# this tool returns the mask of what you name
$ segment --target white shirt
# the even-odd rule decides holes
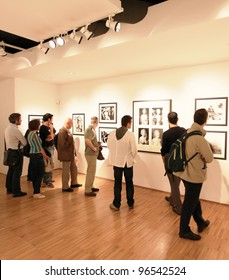
[[[10,149],[9,148],[17,150],[18,148],[19,140],[21,144],[20,147],[21,148],[27,144],[27,142],[21,131],[19,130],[17,125],[15,124],[10,123],[8,127],[5,129],[5,133],[6,149]]]
[[[113,130],[109,135],[108,139],[107,146],[109,150],[108,160],[108,164],[114,166],[122,168],[124,168],[126,164],[128,168],[133,166],[135,162],[135,159],[137,155],[137,147],[134,135],[132,132],[128,131],[127,130],[123,137],[119,140],[116,137],[116,130]]]

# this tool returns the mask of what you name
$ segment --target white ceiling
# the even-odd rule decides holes
[[[229,38],[228,34],[229,26],[229,0],[169,0],[160,4],[149,7],[147,16],[140,22],[135,24],[122,24],[121,32],[117,33],[110,31],[103,35],[93,38],[89,41],[85,40],[79,45],[69,41],[67,45],[54,50],[50,50],[46,55],[36,48],[6,57],[0,58],[0,78],[17,77],[60,84],[77,81],[88,80],[123,75],[132,73],[199,64],[225,61],[229,61]],[[2,14],[0,18],[0,25],[2,30],[39,41],[56,35],[63,32],[106,17],[110,14],[120,12],[121,4],[119,0],[71,0],[61,1],[53,0],[33,2],[29,0],[9,0],[1,4]]]

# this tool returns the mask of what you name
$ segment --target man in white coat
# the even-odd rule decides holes
[[[107,146],[109,150],[108,160],[108,164],[113,166],[114,174],[114,199],[110,206],[112,210],[118,211],[121,205],[122,178],[124,172],[124,174],[126,185],[126,194],[127,204],[131,210],[134,206],[134,196],[133,173],[133,167],[137,153],[137,147],[134,134],[127,130],[131,128],[132,116],[126,115],[122,117],[121,123],[121,127],[111,132],[108,138]]]

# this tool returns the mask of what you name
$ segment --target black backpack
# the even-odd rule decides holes
[[[198,153],[197,151],[192,157],[188,159],[186,158],[185,147],[187,138],[193,135],[201,135],[203,134],[199,131],[193,131],[189,133],[186,131],[184,134],[173,143],[168,154],[165,155],[165,165],[166,173],[171,173],[175,172],[184,171],[189,161],[193,159]]]

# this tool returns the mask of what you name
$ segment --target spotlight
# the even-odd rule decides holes
[[[93,32],[91,32],[88,30],[88,26],[90,25],[85,25],[87,26],[83,26],[80,30],[80,31],[86,38],[88,40],[93,36]]]
[[[0,57],[3,57],[7,55],[7,53],[5,51],[5,46],[3,40],[0,44],[3,44],[1,45],[0,46]]]
[[[67,40],[68,39],[63,36],[61,35],[57,37],[56,41],[59,46],[64,46],[66,44]]]
[[[41,43],[36,47],[41,50],[46,54],[48,53],[49,49],[49,48],[43,46],[43,42],[39,42]]]
[[[70,38],[75,41],[79,44],[81,43],[83,37],[76,33],[76,30],[72,30],[74,31],[70,34]]]
[[[121,27],[121,23],[116,21],[114,21],[114,20],[110,15],[109,18],[106,22],[106,27],[110,28],[111,29],[116,32],[119,32]]]
[[[55,42],[54,38],[50,40],[49,43],[50,47],[52,48],[56,48],[57,46],[56,42]]]

